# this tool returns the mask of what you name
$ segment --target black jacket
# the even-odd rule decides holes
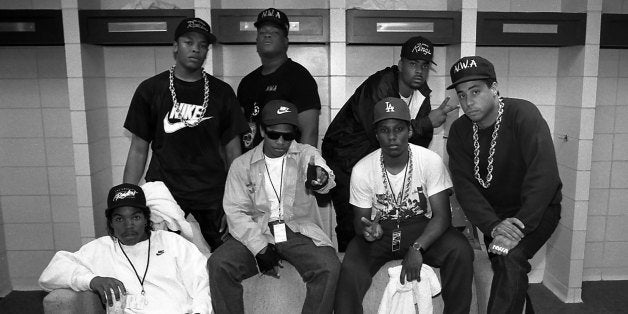
[[[395,65],[379,71],[372,75],[360,85],[334,118],[328,128],[322,143],[322,153],[326,161],[350,173],[353,166],[362,158],[379,147],[372,125],[374,105],[380,100],[389,97],[399,98],[398,78],[399,68]],[[408,142],[428,148],[433,135],[433,128],[427,114],[431,111],[430,95],[431,91],[426,82],[418,89],[425,98],[413,123],[413,135]]]

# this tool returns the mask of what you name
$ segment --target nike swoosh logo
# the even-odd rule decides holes
[[[165,115],[163,123],[164,128],[164,132],[170,134],[175,132],[186,127],[185,123],[182,121],[171,123],[168,119],[168,117],[169,113]],[[205,117],[201,118],[199,123],[200,123],[206,120],[213,118],[213,116],[209,117]]]
[[[277,110],[277,114],[281,115],[282,114],[292,112],[288,109],[290,108],[285,107],[281,107]]]

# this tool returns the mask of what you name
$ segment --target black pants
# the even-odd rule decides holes
[[[221,205],[220,207],[215,209],[193,210],[184,210],[187,218],[187,214],[192,214],[198,223],[203,237],[210,247],[211,252],[215,251],[223,242],[222,238],[225,233],[227,228],[221,233],[220,228],[221,220],[225,213]]]
[[[349,203],[350,191],[350,180],[351,172],[347,172],[343,169],[332,162],[328,162],[328,166],[334,171],[336,186],[329,193],[332,201],[334,210],[336,214],[336,219],[337,225],[335,229],[337,235],[338,245],[338,251],[343,252],[345,251],[349,243],[354,236],[355,232],[353,221],[354,216],[352,207]]]
[[[505,256],[488,253],[494,273],[488,305],[487,314],[504,313],[522,313],[526,300],[528,300],[526,307],[526,313],[533,313],[532,305],[527,294],[528,286],[528,274],[532,268],[529,261],[535,254],[546,242],[555,230],[560,218],[561,205],[555,205],[548,208],[545,212],[539,224],[535,230],[524,237],[515,248],[514,248]],[[487,248],[493,239],[489,235],[485,235],[484,240]]]
[[[361,236],[356,236],[349,244],[341,266],[341,271],[337,288],[334,309],[336,314],[357,313],[363,313],[362,301],[372,282],[372,278],[385,263],[391,260],[403,259],[409,247],[423,232],[428,222],[426,218],[415,218],[399,226],[402,230],[400,250],[395,252],[391,251],[392,231],[397,225],[388,221],[381,224],[385,235],[382,238],[373,242],[368,242]],[[466,238],[458,231],[450,227],[430,246],[423,256],[423,262],[428,265],[439,268],[443,287],[442,294],[445,306],[444,313],[469,313],[472,298],[473,268],[474,253]]]

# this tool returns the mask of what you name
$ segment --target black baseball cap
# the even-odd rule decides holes
[[[146,209],[147,208],[145,195],[141,187],[133,184],[127,183],[122,184],[118,185],[111,188],[108,194],[107,201],[107,211],[120,207],[127,206]]]
[[[452,89],[457,85],[464,82],[476,80],[493,79],[497,80],[493,64],[486,59],[479,56],[468,56],[460,59],[451,67],[450,72],[452,83],[447,89]]]
[[[176,41],[179,37],[188,32],[196,32],[200,34],[205,36],[207,41],[211,44],[216,43],[216,38],[211,32],[211,28],[208,23],[203,20],[199,18],[186,18],[180,22],[175,31],[175,36],[174,40]]]
[[[298,128],[298,113],[297,109],[295,105],[287,101],[283,100],[270,100],[264,107],[262,111],[262,121],[264,125],[269,126],[280,124],[291,124]]]
[[[424,60],[436,65],[433,61],[434,47],[431,41],[424,37],[420,36],[416,36],[409,39],[403,44],[400,56],[407,59],[412,60]]]
[[[260,12],[254,25],[258,29],[262,24],[266,23],[270,23],[274,24],[285,31],[288,35],[289,27],[289,21],[287,15],[283,12],[277,9],[273,8],[269,8]]]
[[[396,119],[405,121],[410,122],[411,118],[408,106],[405,101],[399,98],[391,97],[387,97],[377,102],[374,107],[373,115],[374,119],[373,120],[372,125],[374,125],[380,121],[387,119]]]

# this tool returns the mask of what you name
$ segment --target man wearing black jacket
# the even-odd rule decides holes
[[[336,231],[338,240],[339,251],[344,252],[347,245],[354,235],[353,214],[349,201],[349,183],[352,167],[362,158],[379,147],[372,125],[373,119],[373,107],[379,101],[387,97],[401,98],[408,104],[412,118],[411,125],[414,134],[408,142],[428,148],[433,135],[433,129],[442,125],[446,121],[447,113],[457,108],[457,105],[447,105],[448,97],[436,110],[431,110],[430,96],[431,90],[427,83],[433,58],[434,48],[430,40],[420,36],[411,38],[403,44],[399,63],[375,73],[359,86],[330,124],[322,143],[322,155],[336,175],[336,188],[330,192],[337,219]]]

